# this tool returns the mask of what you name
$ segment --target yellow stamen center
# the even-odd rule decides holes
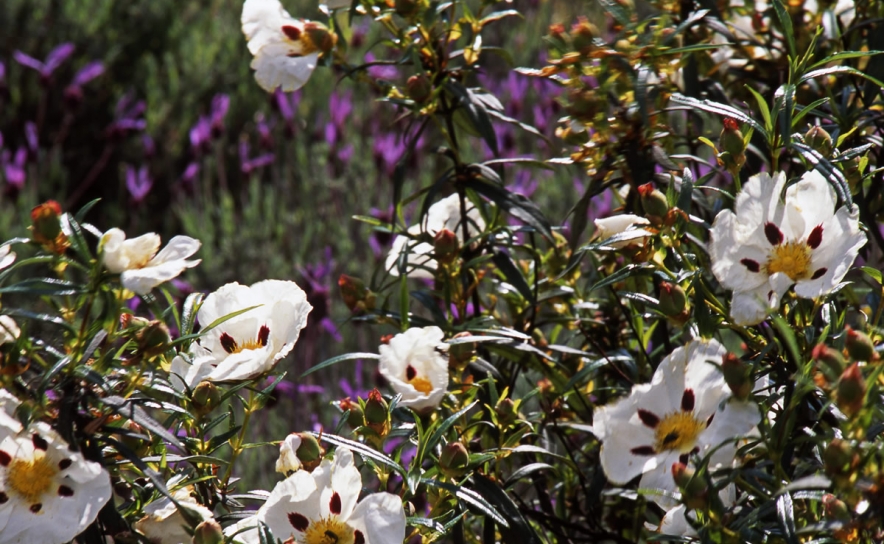
[[[237,353],[241,352],[245,350],[250,350],[259,349],[264,346],[259,339],[249,339],[236,344],[236,346],[231,353]]]
[[[408,381],[416,390],[426,395],[430,394],[433,388],[431,382],[426,378],[420,376],[416,376],[416,377]]]
[[[769,275],[780,272],[785,273],[792,281],[798,281],[810,277],[811,250],[806,243],[796,242],[789,242],[774,246],[772,256],[765,265],[765,269]]]
[[[35,456],[31,459],[14,458],[7,468],[6,486],[24,499],[27,504],[41,502],[40,497],[52,487],[53,480],[58,471],[55,465],[41,452],[35,452]]]
[[[328,518],[312,521],[303,536],[303,544],[354,544],[354,533],[353,529],[333,516],[329,516]]]
[[[697,421],[691,412],[680,411],[672,413],[663,418],[655,428],[655,451],[659,452],[668,450],[687,453],[692,450],[699,435],[706,426],[705,422]]]

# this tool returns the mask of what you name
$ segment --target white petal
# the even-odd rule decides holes
[[[297,541],[302,534],[294,528],[289,520],[289,514],[297,513],[311,520],[319,519],[321,515],[319,503],[319,494],[322,490],[317,488],[314,478],[308,471],[297,471],[286,479],[275,486],[270,496],[263,506],[258,511],[257,518],[267,524],[274,536],[282,541],[293,537]]]
[[[179,235],[173,237],[161,251],[149,262],[147,266],[155,266],[163,263],[182,260],[186,259],[198,251],[201,245],[200,241],[187,236]]]
[[[6,245],[0,246],[0,270],[4,269],[11,265],[15,261],[16,257],[15,253],[10,251],[11,249],[11,245]]]
[[[121,283],[127,289],[139,295],[144,295],[150,292],[154,288],[180,275],[186,268],[190,268],[198,265],[202,261],[198,260],[192,261],[180,260],[176,260],[145,268],[128,270],[122,272],[121,277]]]
[[[285,92],[292,92],[302,87],[309,79],[317,64],[319,52],[315,52],[302,56],[290,56],[296,54],[296,48],[286,43],[274,43],[263,46],[257,53],[251,64],[251,68],[255,70],[255,77],[260,86],[268,92],[272,92],[279,88]]]
[[[811,267],[812,272],[825,268],[825,273],[817,279],[810,279],[797,282],[795,286],[795,293],[805,298],[815,298],[829,292],[841,282],[855,260],[859,250],[867,243],[867,236],[859,229],[858,214],[857,209],[849,210],[845,207],[841,207],[835,214],[833,218],[824,225],[822,242],[818,248],[812,252]]]
[[[286,11],[278,0],[245,0],[241,17],[242,30],[248,41],[248,49],[254,56],[265,46],[269,44],[284,41],[286,38],[282,31],[282,26],[294,26],[300,30],[303,29],[303,22],[296,20]]]
[[[769,253],[759,244],[752,243],[757,237],[741,237],[737,216],[729,210],[723,210],[715,218],[710,234],[710,242],[709,246],[713,273],[725,288],[733,290],[749,290],[766,283],[767,276],[763,268],[769,257]],[[744,260],[752,261],[758,265],[758,272],[752,272],[746,265]]]
[[[301,443],[301,437],[296,433],[290,433],[283,441],[280,445],[280,453],[275,466],[275,470],[285,475],[300,469],[301,465],[300,461],[297,456],[297,451]]]
[[[792,228],[791,239],[804,239],[816,225],[828,221],[833,215],[836,203],[835,191],[820,173],[814,170],[804,174],[799,182],[789,187],[786,192],[785,207],[786,221]]]
[[[20,329],[14,319],[7,315],[2,315],[0,318],[0,345],[13,342],[19,337],[21,333]]]
[[[734,291],[731,306],[730,314],[735,324],[745,326],[757,324],[764,320],[769,312],[778,308],[781,299],[793,282],[783,273],[777,273],[769,277],[768,282],[752,290],[740,291]]]
[[[672,476],[672,465],[679,462],[680,453],[673,451],[668,451],[658,456],[658,462],[654,468],[644,472],[639,483],[639,489],[656,490],[660,492],[647,495],[648,498],[664,508],[672,508],[678,503],[671,495],[680,492]]]
[[[437,407],[443,398],[447,389],[449,377],[448,360],[444,350],[447,346],[442,343],[444,332],[438,327],[433,326],[421,328],[415,327],[394,336],[387,345],[380,345],[379,371],[385,377],[396,392],[402,394],[401,404],[418,411],[428,410]],[[408,380],[409,367],[416,377],[426,379],[431,384],[431,389],[428,393],[417,390]]]
[[[660,525],[656,531],[662,534],[669,535],[689,537],[697,537],[697,533],[689,523],[686,518],[686,505],[679,505],[669,510],[668,510],[662,519]]]
[[[320,507],[327,514],[331,512],[330,506],[332,502],[333,495],[337,494],[341,504],[339,516],[343,521],[349,518],[356,506],[362,487],[362,481],[360,472],[355,466],[352,452],[345,448],[340,448],[335,451],[335,458],[332,466],[330,486],[322,491]]]
[[[398,543],[403,541],[405,536],[405,515],[401,499],[395,495],[385,492],[381,492],[365,497],[356,507],[347,523],[355,530],[361,531],[365,538],[365,544],[379,544]]]

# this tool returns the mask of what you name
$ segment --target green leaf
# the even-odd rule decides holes
[[[472,478],[477,491],[493,505],[498,508],[501,513],[508,521],[508,526],[500,528],[503,542],[526,544],[542,544],[542,541],[535,531],[533,527],[524,517],[518,507],[510,497],[498,484],[487,477],[476,473]]]
[[[493,261],[497,267],[511,285],[519,292],[521,296],[533,306],[536,303],[533,290],[520,270],[513,262],[509,255],[496,247],[493,251]]]
[[[794,110],[794,98],[796,90],[795,85],[789,84],[784,84],[779,87],[775,93],[774,98],[779,105],[780,134],[785,141],[790,141],[793,126],[792,117]]]
[[[766,141],[769,137],[768,133],[759,123],[749,116],[741,111],[731,106],[707,100],[699,100],[676,93],[671,96],[672,102],[718,115],[731,117],[743,123],[750,125],[763,136]]]
[[[181,330],[182,335],[192,334],[195,324],[197,312],[204,298],[204,294],[200,293],[192,293],[186,298],[183,306]]]
[[[536,472],[543,470],[549,470],[553,472],[557,472],[555,467],[546,463],[536,462],[521,467],[508,477],[504,484],[504,488],[509,488],[520,480]]]
[[[878,86],[884,88],[884,83],[877,79],[861,71],[851,67],[843,66],[835,66],[811,71],[803,75],[799,80],[797,84],[799,85],[811,79],[818,77],[836,74],[850,74],[864,78]]]
[[[814,111],[820,106],[828,102],[830,98],[825,97],[816,100],[810,104],[804,107],[797,105],[796,106],[798,113],[794,115],[792,123],[793,131],[797,127],[802,118],[809,113]]]
[[[500,528],[509,527],[508,521],[481,495],[475,491],[464,487],[436,480],[428,479],[421,479],[421,483],[448,491],[458,499],[480,511],[483,514],[492,518],[497,523],[503,527]]]
[[[799,544],[800,542],[797,535],[792,498],[789,492],[781,494],[776,500],[777,519],[785,540],[789,544]]]
[[[507,17],[514,16],[525,18],[518,10],[508,9],[510,10],[504,10],[493,12],[480,20],[479,23],[480,27],[484,27],[485,25],[489,23],[498,21]]]
[[[687,214],[690,213],[692,201],[692,195],[694,187],[694,181],[692,172],[689,168],[685,168],[683,172],[681,188],[680,191],[676,206]]]
[[[841,170],[832,164],[829,160],[813,149],[806,145],[796,141],[792,142],[791,146],[800,152],[803,157],[830,183],[835,190],[841,203],[851,207],[852,199],[848,183]]]
[[[379,359],[379,355],[374,353],[360,352],[355,353],[349,353],[333,357],[322,362],[312,367],[303,373],[299,378],[300,379],[319,370],[347,360],[362,359]]]
[[[880,284],[884,285],[884,281],[882,281],[882,272],[878,269],[867,266],[864,266],[860,269],[871,277]]]
[[[400,465],[387,456],[361,443],[335,435],[323,433],[309,432],[318,439],[331,443],[337,446],[346,448],[356,453],[385,465],[391,468],[404,478],[407,475],[405,469]]]
[[[513,193],[497,185],[476,179],[469,179],[462,183],[464,187],[471,189],[484,196],[518,219],[533,227],[548,240],[553,240],[551,225],[542,212],[531,200],[521,194]]]
[[[440,423],[429,438],[421,447],[422,452],[430,451],[434,449],[441,439],[454,423],[478,404],[478,401],[475,401],[464,408],[453,414]],[[419,455],[418,459],[423,460],[423,455]]]
[[[884,53],[884,51],[874,50],[876,51],[842,51],[829,56],[815,63],[809,67],[809,70],[813,70],[832,62],[839,62],[848,59],[868,57]]]
[[[769,105],[762,95],[755,90],[752,86],[748,85],[743,85],[754,97],[758,106],[758,108],[761,113],[764,123],[765,128],[768,132],[772,132],[773,126]]]
[[[651,274],[655,267],[647,262],[640,264],[629,264],[619,269],[615,272],[599,281],[590,288],[587,292],[588,293],[624,280],[631,277],[643,274]]]
[[[79,284],[73,283],[68,281],[50,278],[31,278],[10,286],[0,288],[0,294],[5,293],[17,293],[36,296],[66,296],[80,294],[86,292],[85,287]]]
[[[781,0],[773,0],[772,3],[775,11],[783,29],[783,34],[785,38],[789,52],[789,59],[794,62],[797,58],[797,52],[795,42],[795,36],[791,18]]]
[[[462,85],[449,79],[443,86],[455,99],[455,105],[458,111],[462,111],[471,124],[476,133],[482,137],[495,155],[499,155],[499,151],[497,142],[497,138],[487,110],[485,106],[481,100],[477,99],[473,92]]]
[[[131,420],[145,428],[158,436],[168,443],[184,451],[182,443],[162,425],[153,419],[139,406],[131,399],[127,399],[117,396],[110,396],[98,399],[104,404],[120,415]]]

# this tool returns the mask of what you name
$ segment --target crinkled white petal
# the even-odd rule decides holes
[[[5,315],[0,315],[0,345],[13,342],[20,336],[21,332],[17,324],[12,317]]]
[[[301,443],[301,437],[296,433],[291,433],[284,439],[280,445],[280,452],[275,467],[276,472],[286,475],[291,472],[299,470],[301,466],[300,461],[297,456],[297,451]]]
[[[302,31],[304,22],[295,19],[285,10],[279,0],[245,0],[241,17],[242,30],[248,41],[248,49],[254,56],[265,46],[286,41],[286,37],[282,30],[283,26],[293,26]]]
[[[394,391],[402,395],[401,404],[418,411],[433,409],[438,406],[446,392],[449,378],[448,365],[448,358],[444,351],[448,346],[442,342],[445,333],[438,327],[433,326],[421,328],[414,327],[393,337],[388,344],[379,346],[380,359],[379,364],[379,371],[389,382]],[[432,389],[428,392],[419,391],[411,382],[421,379],[427,380]],[[408,377],[409,371],[415,373],[411,381]]]
[[[11,245],[6,245],[0,246],[0,270],[2,270],[13,264],[16,258],[16,254],[13,252],[11,252]]]
[[[646,225],[650,224],[649,219],[631,214],[621,214],[603,218],[598,218],[593,221],[595,226],[598,240],[602,241],[619,234],[623,234],[628,231],[632,234],[625,240],[621,240],[610,244],[610,247],[617,249],[625,247],[631,244],[642,245],[644,238],[652,235],[652,232],[639,228],[633,228],[637,225]]]
[[[301,88],[309,79],[317,65],[319,52],[315,52],[300,56],[293,56],[295,48],[287,43],[274,43],[263,46],[256,54],[251,63],[251,68],[255,70],[255,79],[263,89],[269,92],[273,92],[278,88],[285,92],[291,92]]]

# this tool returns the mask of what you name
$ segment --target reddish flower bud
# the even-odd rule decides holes
[[[432,85],[428,77],[424,74],[412,75],[407,81],[406,86],[406,91],[408,96],[417,103],[425,103],[430,97],[433,90]]]
[[[738,124],[733,118],[726,118],[719,139],[719,148],[721,152],[718,157],[725,167],[731,170],[739,171],[742,167],[746,160],[745,152],[746,146]]]
[[[837,387],[837,407],[848,416],[852,416],[856,414],[862,409],[866,391],[866,386],[860,369],[858,363],[853,363],[842,374]]]
[[[368,400],[365,403],[364,414],[364,418],[366,426],[373,430],[379,436],[384,438],[389,431],[389,406],[377,389],[373,389],[369,394]]]
[[[666,282],[661,282],[660,287],[659,309],[665,316],[675,316],[680,314],[685,311],[687,300],[686,295],[683,289],[677,284]]]
[[[846,340],[846,348],[849,356],[858,361],[872,361],[878,359],[874,344],[869,336],[860,331],[853,330],[850,326],[846,326],[845,331],[847,335]]]
[[[595,27],[590,23],[586,17],[580,16],[575,24],[571,28],[572,43],[575,50],[585,55],[590,53],[594,46],[594,37],[597,33]]]
[[[445,475],[452,479],[457,478],[463,475],[469,465],[469,454],[464,445],[460,442],[452,442],[443,447],[439,460],[441,469]]]
[[[735,355],[731,353],[727,353],[723,358],[722,365],[722,372],[726,382],[736,398],[740,400],[745,400],[751,393],[753,385],[751,378],[751,367]]]
[[[349,309],[356,315],[360,315],[368,311],[373,311],[375,304],[375,294],[365,286],[364,282],[358,278],[342,274],[339,278],[338,283],[342,299]]]
[[[804,135],[805,143],[824,157],[829,157],[833,150],[833,142],[831,137],[828,132],[818,126],[814,126]]]
[[[311,434],[302,432],[303,433],[296,433],[301,440],[301,442],[296,452],[298,459],[303,465],[304,469],[311,472],[320,464],[325,453],[325,449],[320,444],[317,438]]]
[[[64,252],[70,244],[67,237],[62,231],[60,217],[61,219],[62,211],[60,206],[55,200],[50,200],[33,208],[31,212],[32,225],[31,228],[33,241],[43,245],[47,250],[60,254]]]
[[[646,215],[660,219],[665,218],[670,208],[666,197],[662,192],[655,188],[653,184],[649,182],[638,187],[641,203]]]
[[[812,351],[812,356],[815,361],[823,363],[826,368],[830,370],[832,375],[840,375],[843,371],[845,362],[843,357],[840,352],[829,347],[824,344],[817,344]]]
[[[444,264],[451,263],[457,256],[459,252],[459,243],[456,234],[447,228],[443,228],[434,236],[434,249],[435,257],[437,261]]]
[[[338,407],[344,412],[349,412],[347,419],[348,424],[351,428],[355,429],[364,425],[365,423],[363,410],[359,403],[350,399],[350,397],[347,397],[338,402]]]

